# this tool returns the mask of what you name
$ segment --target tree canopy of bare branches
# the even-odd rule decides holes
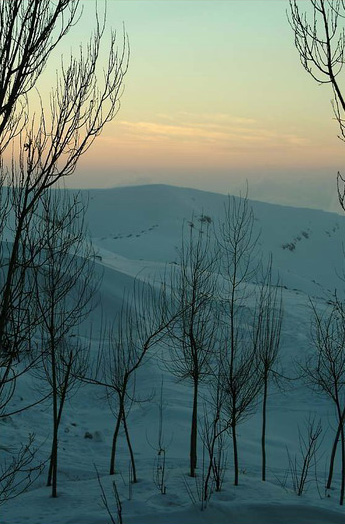
[[[35,294],[33,299],[39,315],[39,332],[42,357],[38,372],[42,390],[44,383],[52,400],[53,428],[52,447],[47,485],[52,487],[52,496],[57,497],[58,431],[66,401],[78,384],[79,378],[85,374],[88,366],[88,348],[83,346],[78,337],[78,328],[91,311],[93,304],[93,299],[98,283],[94,277],[95,253],[87,238],[84,221],[85,215],[85,204],[79,201],[77,193],[70,196],[66,193],[51,190],[43,196],[37,219],[37,236],[44,240],[38,259],[38,263],[34,268]]]
[[[171,311],[178,312],[176,319],[169,327],[168,335],[170,354],[169,359],[169,370],[180,379],[190,381],[193,387],[192,414],[190,441],[190,476],[194,477],[197,464],[198,409],[199,389],[200,383],[211,376],[212,365],[217,335],[216,297],[217,275],[216,271],[218,262],[216,250],[211,241],[210,224],[193,218],[187,227],[187,233],[183,232],[182,244],[178,254],[178,263],[172,274],[169,286],[171,295]]]
[[[329,309],[323,312],[318,311],[314,304],[312,304],[313,317],[312,330],[312,335],[314,346],[314,354],[310,355],[303,367],[307,382],[318,391],[326,395],[333,403],[335,408],[338,430],[336,441],[340,438],[342,471],[341,476],[340,503],[342,506],[344,502],[345,486],[345,436],[344,431],[345,409],[345,318],[343,308],[340,302],[335,302]],[[333,464],[334,456],[332,456],[331,465],[333,471]]]
[[[237,434],[237,426],[245,418],[252,413],[255,401],[263,384],[259,371],[258,347],[253,336],[253,325],[252,310],[249,306],[249,302],[253,295],[251,284],[258,270],[257,251],[258,234],[255,232],[253,211],[246,195],[237,199],[229,197],[224,212],[224,219],[221,224],[218,239],[220,254],[220,273],[222,280],[221,291],[221,348],[220,373],[222,377],[222,386],[225,390],[224,407],[233,442],[234,474],[234,484],[238,486],[239,478],[239,468]]]
[[[345,17],[345,0],[310,0],[306,2],[299,2],[295,0],[290,0],[290,6],[289,21],[295,36],[295,45],[300,57],[301,63],[308,74],[319,84],[330,84],[333,94],[332,106],[335,118],[338,123],[340,133],[338,137],[345,142],[345,97],[341,82],[345,57],[345,31],[344,27]],[[339,202],[345,211],[345,188],[343,176],[338,172],[337,182]]]
[[[62,57],[56,75],[56,82],[49,91],[45,85],[46,102],[37,91],[42,74],[59,43],[78,22],[82,12],[78,0],[13,0],[0,3],[0,258],[0,405],[4,409],[14,394],[16,381],[25,371],[17,369],[17,360],[25,351],[27,356],[31,353],[33,334],[40,321],[29,300],[33,290],[33,268],[41,264],[46,235],[35,244],[35,218],[42,209],[42,203],[50,189],[65,177],[74,174],[79,159],[88,149],[107,123],[115,117],[118,109],[129,57],[128,38],[124,32],[121,42],[114,30],[109,33],[106,64],[101,63],[106,35],[106,10],[101,17],[96,11],[94,28],[88,42],[80,44],[75,55]],[[40,100],[39,109],[33,114],[31,101],[33,94]],[[31,366],[28,362],[24,370]]]

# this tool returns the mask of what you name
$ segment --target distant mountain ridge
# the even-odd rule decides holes
[[[215,223],[221,220],[227,196],[199,190],[163,185],[144,185],[123,187],[108,189],[94,189],[87,191],[89,202],[87,217],[92,238],[100,252],[117,254],[128,259],[156,262],[173,262],[176,257],[176,248],[180,243],[183,222],[192,220],[193,215],[196,220],[203,215],[209,217]],[[343,242],[345,238],[345,217],[337,214],[313,209],[284,206],[255,201],[251,201],[256,221],[257,231],[261,231],[260,246],[264,253],[272,253],[275,268],[279,271],[284,285],[312,295],[323,295],[326,290],[331,291],[343,287],[338,275],[342,273],[343,263]]]

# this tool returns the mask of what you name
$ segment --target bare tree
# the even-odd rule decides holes
[[[344,407],[341,418],[338,422],[337,430],[333,442],[332,450],[331,452],[329,468],[327,481],[326,485],[326,489],[331,489],[333,479],[334,467],[338,445],[341,438],[342,427],[344,426],[345,418],[345,405]],[[342,317],[345,323],[345,315],[344,306],[342,302],[341,302],[338,297],[336,293],[329,302],[333,305],[338,314]]]
[[[307,73],[311,75],[318,84],[330,84],[332,88],[334,97],[332,104],[334,114],[339,126],[340,133],[337,137],[345,142],[345,97],[340,82],[344,64],[345,40],[344,22],[345,18],[345,0],[310,0],[307,5],[308,12],[304,12],[305,4],[302,12],[297,0],[290,0],[290,22],[295,35],[295,44],[300,56],[301,62]],[[327,484],[327,489],[331,486],[335,456],[338,442],[342,435],[345,416],[345,408],[339,420],[337,432],[333,445]],[[341,206],[345,211],[345,180],[343,175],[338,172],[337,177],[338,198]]]
[[[341,24],[345,16],[345,2],[341,0],[309,0],[307,7],[307,12],[301,12],[300,5],[296,0],[290,0],[290,15],[289,20],[295,35],[295,45],[299,53],[301,62],[304,68],[314,79],[319,84],[331,84],[334,95],[333,109],[339,125],[342,139],[344,139],[344,122],[342,114],[345,110],[345,100],[339,82],[339,77],[344,64],[345,34]]]
[[[289,451],[287,449],[289,464],[289,468],[294,492],[300,497],[305,492],[310,481],[308,477],[312,465],[316,467],[318,460],[317,455],[321,444],[320,437],[322,430],[321,420],[317,421],[309,416],[305,424],[305,436],[299,427],[299,439],[300,457],[290,455]]]
[[[23,493],[40,474],[43,468],[41,463],[35,463],[35,456],[37,450],[33,448],[34,440],[34,435],[30,434],[27,443],[22,445],[19,450],[10,448],[4,450],[10,457],[10,459],[4,462],[0,469],[0,506],[10,500],[17,497],[19,494]]]
[[[163,387],[164,381],[162,376],[161,382],[158,406],[159,417],[158,418],[157,438],[156,445],[152,445],[149,440],[150,446],[156,453],[153,470],[153,481],[156,487],[162,495],[166,495],[166,456],[168,445],[165,440],[164,429],[164,411],[165,405],[163,397]]]
[[[295,36],[295,45],[300,57],[301,62],[305,70],[319,84],[330,84],[334,98],[332,102],[333,112],[338,123],[340,132],[338,137],[345,142],[345,97],[340,81],[344,63],[345,41],[344,21],[345,17],[345,0],[311,0],[302,3],[295,0],[290,0],[290,12],[289,21]],[[345,211],[345,188],[343,176],[338,172],[337,181],[339,202]]]
[[[0,347],[2,347],[9,315],[14,306],[12,290],[16,285],[19,269],[25,267],[25,261],[19,261],[19,253],[23,238],[30,227],[30,222],[41,198],[48,189],[64,177],[72,174],[81,155],[89,148],[93,141],[100,133],[106,123],[113,119],[118,109],[118,101],[123,78],[127,65],[125,44],[120,55],[116,48],[116,35],[112,34],[111,39],[108,66],[104,73],[104,83],[100,86],[97,77],[97,65],[102,38],[105,30],[105,19],[101,24],[96,16],[96,28],[86,51],[81,49],[79,59],[71,57],[67,66],[63,62],[60,78],[50,97],[50,113],[48,118],[43,107],[38,123],[34,120],[21,133],[19,143],[19,162],[13,162],[9,183],[13,189],[11,205],[15,211],[16,219],[14,237],[7,267],[6,277],[1,290],[0,315]]]
[[[258,236],[254,230],[254,216],[246,195],[239,198],[229,197],[225,210],[224,219],[220,226],[218,240],[221,256],[221,263],[220,272],[223,280],[222,285],[222,325],[221,346],[222,382],[225,393],[224,407],[228,420],[228,425],[231,430],[233,446],[234,470],[234,484],[238,485],[239,466],[238,455],[237,430],[238,423],[252,413],[252,409],[262,386],[262,379],[259,372],[259,365],[258,348],[253,335],[253,313],[248,302],[253,295],[253,290],[249,282],[256,276],[258,269],[258,263],[255,256]]]
[[[42,105],[41,115],[29,122],[25,118],[25,125],[20,127],[18,142],[18,160],[13,160],[10,171],[2,175],[12,189],[10,203],[15,215],[14,235],[6,267],[6,273],[0,292],[0,347],[3,349],[7,323],[14,307],[12,289],[17,287],[19,277],[25,269],[25,260],[19,260],[20,247],[29,228],[31,219],[44,192],[60,179],[73,173],[80,157],[90,146],[102,129],[116,114],[122,81],[127,68],[127,52],[126,39],[121,53],[116,49],[116,33],[111,34],[108,63],[103,75],[104,80],[101,84],[97,78],[97,66],[102,39],[105,31],[105,16],[102,22],[96,15],[96,26],[86,50],[81,48],[79,58],[71,57],[67,65],[62,61],[60,77],[50,96],[49,115]],[[21,114],[27,112],[27,94],[35,84],[51,52],[60,40],[74,23],[78,2],[71,0],[60,0],[55,6],[49,0],[29,2],[16,0],[10,5],[1,5],[3,47],[0,51],[2,57],[3,87],[0,93],[3,97],[2,113],[3,117],[1,137],[8,135],[11,139],[18,134],[18,123],[21,119]],[[22,109],[19,117],[15,111],[18,103]],[[56,31],[57,24],[61,24],[60,31]],[[70,14],[63,17],[65,11]]]
[[[35,86],[48,60],[51,53],[77,20],[78,0],[59,0],[53,4],[48,0],[13,0],[9,2],[2,2],[0,6],[0,61],[1,65],[0,86],[0,153],[2,153],[8,145],[23,129],[28,120],[28,107],[27,100],[28,94]]]
[[[314,304],[312,304],[313,317],[312,332],[315,353],[309,357],[303,367],[307,381],[320,392],[324,393],[334,404],[336,412],[337,424],[340,429],[341,447],[341,479],[340,504],[343,505],[345,488],[345,444],[344,425],[345,399],[345,326],[344,319],[339,311],[339,308],[335,305],[330,306],[330,309],[321,314],[316,308]]]
[[[216,308],[217,270],[217,254],[210,237],[210,223],[202,218],[198,220],[193,218],[189,225],[187,236],[183,233],[182,244],[177,265],[173,270],[169,286],[171,295],[171,309],[175,312],[180,312],[175,321],[170,326],[168,334],[170,353],[168,361],[168,368],[176,376],[181,379],[191,381],[193,390],[191,432],[190,433],[190,476],[194,477],[197,464],[198,408],[199,389],[200,383],[210,376],[211,372],[217,333]]]
[[[98,482],[101,492],[101,500],[102,504],[106,511],[110,519],[112,524],[123,524],[122,511],[122,503],[120,498],[115,480],[113,480],[112,484],[112,488],[116,509],[116,518],[114,515],[107,497],[106,493],[102,484],[100,476],[97,468],[95,468]]]
[[[84,221],[85,205],[78,200],[78,195],[70,196],[60,191],[49,191],[41,200],[40,215],[38,219],[38,236],[44,239],[44,248],[40,252],[39,265],[35,267],[35,304],[40,314],[40,324],[41,346],[43,356],[39,370],[39,377],[45,381],[52,400],[53,435],[47,486],[52,486],[52,496],[57,497],[58,431],[66,401],[78,384],[78,377],[85,375],[88,364],[88,352],[78,338],[78,327],[91,311],[93,298],[97,284],[94,275],[95,253],[87,238]]]
[[[258,353],[260,371],[262,375],[263,386],[262,397],[262,425],[261,444],[262,466],[262,480],[266,481],[266,437],[267,415],[267,405],[269,385],[272,379],[278,381],[281,377],[276,368],[279,354],[280,339],[283,316],[282,294],[277,282],[273,285],[272,278],[272,259],[271,256],[259,290],[259,295],[255,310],[255,324],[254,331],[255,343]]]
[[[155,345],[159,343],[164,335],[171,319],[167,319],[165,309],[160,307],[166,302],[161,295],[165,293],[163,288],[157,290],[154,285],[144,282],[136,281],[132,292],[124,296],[122,308],[116,320],[103,338],[93,377],[83,378],[87,382],[105,387],[106,395],[115,418],[115,425],[113,435],[110,462],[110,475],[115,474],[117,444],[120,430],[123,426],[130,457],[134,483],[137,482],[135,459],[130,437],[127,418],[133,402],[144,401],[136,396],[135,392],[136,372],[145,362]]]
[[[17,361],[20,351],[31,351],[33,326],[37,326],[35,312],[30,306],[30,297],[32,290],[31,270],[42,245],[34,246],[31,240],[34,216],[38,213],[40,201],[48,190],[61,179],[72,174],[81,155],[87,150],[106,124],[113,119],[118,109],[123,80],[128,64],[128,49],[127,38],[124,34],[122,49],[118,50],[116,33],[112,32],[110,37],[108,61],[104,68],[99,69],[100,50],[105,34],[106,13],[102,19],[96,14],[94,31],[87,45],[80,48],[79,55],[62,61],[56,84],[52,89],[49,105],[41,104],[41,114],[30,116],[29,99],[52,51],[78,20],[78,0],[59,0],[53,3],[48,0],[15,0],[0,3],[0,184],[1,188],[0,237],[1,274],[0,285],[0,406],[6,405],[13,395],[17,378],[23,374],[23,370],[17,371]],[[5,165],[3,154],[10,144],[13,151],[13,158],[9,166]],[[5,244],[5,234],[12,237]],[[4,184],[9,187],[2,189]]]
[[[228,432],[228,423],[223,414],[223,406],[225,397],[225,393],[221,379],[221,373],[217,372],[210,384],[210,397],[205,406],[205,410],[201,432],[203,443],[208,453],[209,463],[204,480],[203,488],[205,501],[209,500],[213,486],[216,492],[221,491],[226,467],[226,439]]]

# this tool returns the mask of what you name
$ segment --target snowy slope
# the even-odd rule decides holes
[[[89,192],[89,224],[94,243],[98,246],[105,262],[114,261],[114,253],[132,260],[170,262],[176,260],[176,247],[179,245],[183,221],[188,221],[203,214],[211,217],[215,223],[222,219],[224,207],[227,197],[223,195],[190,189],[159,185],[149,185],[103,190],[93,190]],[[261,248],[264,253],[272,252],[275,266],[279,271],[286,286],[299,289],[312,294],[321,294],[320,286],[332,290],[340,285],[337,275],[342,272],[343,244],[345,229],[345,220],[343,216],[333,213],[301,208],[295,208],[257,202],[252,202],[258,232],[261,231]],[[128,263],[128,267],[133,267],[133,263]],[[119,258],[120,268],[122,264]]]
[[[344,521],[344,512],[338,505],[339,467],[336,472],[336,489],[325,497],[324,489],[326,465],[333,435],[332,428],[326,430],[333,415],[333,408],[326,400],[313,394],[300,382],[292,383],[285,391],[273,390],[269,400],[268,445],[268,476],[266,484],[260,481],[260,412],[247,420],[239,429],[240,487],[233,487],[231,447],[228,451],[228,469],[222,493],[214,494],[207,509],[201,512],[194,480],[188,477],[188,454],[191,402],[187,385],[176,381],[161,364],[157,354],[138,371],[137,388],[142,398],[153,396],[152,401],[133,406],[129,421],[137,463],[139,482],[130,489],[128,478],[128,455],[123,435],[119,444],[119,471],[116,481],[122,502],[124,523],[138,524],[209,523],[255,524],[274,523],[339,523]],[[196,190],[156,185],[89,191],[88,220],[92,240],[99,251],[98,270],[105,271],[100,292],[103,315],[114,316],[119,310],[124,291],[132,286],[134,276],[153,275],[175,260],[183,222],[202,215],[209,215],[215,223],[221,218],[226,196]],[[310,349],[308,295],[322,305],[327,298],[327,290],[342,289],[342,284],[337,275],[341,273],[343,263],[342,242],[345,237],[345,218],[339,215],[319,211],[253,202],[256,225],[261,232],[261,248],[263,253],[272,252],[275,267],[283,279],[285,316],[282,339],[282,366],[287,374],[294,374],[294,361]],[[80,389],[67,405],[60,434],[59,498],[52,500],[45,485],[46,472],[32,485],[29,491],[0,508],[0,524],[44,523],[65,524],[106,524],[110,519],[101,503],[101,495],[95,472],[96,465],[115,516],[115,505],[111,492],[113,479],[107,475],[114,419],[101,391],[91,384]],[[290,479],[286,475],[288,464],[286,449],[298,453],[298,426],[311,411],[322,418],[324,426],[323,454],[318,467],[318,483],[313,482],[304,497],[297,497],[293,492]],[[43,404],[8,419],[0,427],[2,444],[10,451],[12,443],[24,441],[26,435],[34,430],[41,460],[47,459],[49,454],[51,427],[49,404]],[[154,485],[153,478],[158,429],[158,395],[162,375],[164,378],[164,432],[167,449],[167,495],[161,495]],[[19,383],[13,405],[17,409],[27,397],[37,398],[37,387],[26,378]],[[97,352],[101,314],[99,307],[94,313],[91,350]],[[94,438],[84,438],[87,431]],[[193,496],[187,493],[186,482]]]

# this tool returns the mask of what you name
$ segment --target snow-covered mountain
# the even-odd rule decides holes
[[[240,486],[232,486],[232,455],[229,447],[227,471],[222,492],[214,494],[206,510],[201,512],[198,497],[198,484],[188,477],[188,455],[191,402],[186,383],[178,382],[160,363],[155,353],[139,371],[136,388],[142,398],[149,397],[150,401],[134,405],[129,418],[139,477],[139,482],[131,487],[128,472],[129,457],[122,434],[119,444],[119,472],[115,477],[122,505],[124,523],[211,523],[339,523],[344,521],[344,511],[338,505],[338,488],[340,480],[340,458],[337,463],[335,491],[324,493],[326,466],[334,433],[332,405],[306,388],[302,381],[291,381],[283,391],[275,389],[269,399],[268,442],[268,471],[266,483],[260,482],[260,412],[255,413],[239,428]],[[100,291],[103,314],[112,317],[119,311],[124,291],[130,289],[136,275],[152,276],[176,261],[176,249],[180,243],[183,223],[206,215],[216,225],[222,218],[227,197],[219,194],[161,185],[150,185],[87,191],[89,202],[87,217],[91,237],[98,251],[97,266],[104,273]],[[345,216],[315,210],[252,202],[257,232],[261,233],[259,244],[262,254],[272,253],[274,269],[281,277],[285,312],[281,348],[284,373],[294,375],[294,361],[310,350],[310,321],[309,296],[322,307],[336,288],[342,296],[344,284],[340,278],[344,265],[343,242],[345,235]],[[0,508],[1,524],[33,524],[52,522],[56,524],[106,524],[110,519],[101,503],[101,492],[95,472],[96,466],[115,517],[116,507],[112,491],[112,477],[107,476],[114,419],[102,392],[92,384],[80,389],[67,405],[60,433],[59,497],[52,500],[45,485],[45,473],[24,493]],[[294,495],[288,471],[287,447],[291,456],[299,453],[298,428],[310,413],[321,418],[324,429],[316,482],[314,470],[310,489],[301,498]],[[27,433],[35,432],[39,458],[47,459],[49,455],[51,416],[48,404],[42,404],[7,419],[0,425],[1,445],[5,445],[10,456],[12,444],[24,441]],[[158,433],[158,398],[162,376],[164,376],[164,431],[166,447],[167,491],[165,495],[160,494],[153,481]],[[19,409],[25,397],[37,395],[25,377],[19,384],[13,403],[14,409]],[[96,352],[98,347],[100,316],[98,308],[94,314],[96,328],[92,331],[91,351]]]
[[[176,260],[176,248],[180,243],[183,222],[204,215],[210,216],[215,223],[223,218],[224,206],[228,197],[223,195],[196,190],[160,185],[146,185],[103,190],[92,190],[88,192],[89,198],[88,218],[92,238],[105,263],[132,272],[143,266],[158,262],[167,263]],[[272,253],[275,267],[279,272],[285,285],[311,294],[320,295],[323,289],[332,291],[339,286],[339,276],[342,272],[343,262],[343,244],[345,228],[345,219],[341,215],[303,208],[295,208],[252,201],[252,205],[256,221],[257,231],[261,233],[260,242],[263,253]],[[121,260],[120,256],[128,260]]]

